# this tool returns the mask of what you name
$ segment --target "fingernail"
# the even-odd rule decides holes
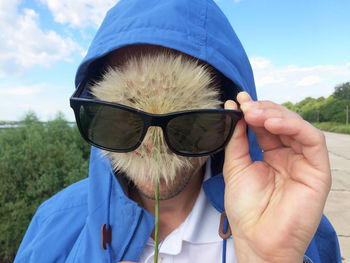
[[[250,101],[251,100],[251,96],[247,92],[243,91],[244,92],[240,92],[237,97],[244,98],[246,98],[244,100]]]
[[[225,102],[224,107],[226,109],[234,109],[235,104],[234,103],[233,101],[229,101],[229,100]]]

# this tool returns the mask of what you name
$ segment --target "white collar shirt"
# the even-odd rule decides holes
[[[159,244],[159,248],[158,263],[193,263],[197,262],[206,263],[216,263],[222,261],[223,241],[218,233],[220,220],[220,214],[208,201],[202,187],[193,208],[191,212],[182,224],[168,235],[164,241]],[[154,240],[150,237],[149,239],[139,261],[141,263],[154,263]],[[227,240],[226,255],[226,262],[236,263],[234,247],[232,238]],[[211,177],[210,166],[210,159],[209,159],[206,166],[206,171],[204,181]]]

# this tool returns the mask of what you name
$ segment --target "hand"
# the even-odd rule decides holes
[[[323,133],[304,120],[298,115],[280,105],[267,101],[253,102],[247,92],[240,92],[237,98],[245,117],[237,125],[232,138],[225,150],[225,159],[223,173],[226,185],[225,196],[225,208],[231,228],[238,262],[302,262],[304,254],[319,224],[327,196],[330,190],[331,181],[329,160],[325,140]],[[263,151],[263,161],[252,162],[249,153],[249,148],[246,133],[246,123],[253,130]],[[237,109],[236,103],[228,100],[225,104],[225,109]]]

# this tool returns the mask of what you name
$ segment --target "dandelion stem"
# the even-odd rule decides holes
[[[155,240],[155,246],[154,259],[154,263],[157,263],[158,261],[158,247],[159,239],[158,241],[159,231],[159,183],[158,179],[156,179],[155,188],[155,232],[154,236]]]

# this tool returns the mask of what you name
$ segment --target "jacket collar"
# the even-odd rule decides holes
[[[153,229],[154,225],[154,217],[145,210],[139,207],[137,203],[127,197],[114,174],[108,158],[102,155],[99,149],[92,146],[89,176],[89,198],[87,230],[94,237],[99,241],[101,237],[101,228],[103,224],[109,223],[112,230],[112,243],[111,241],[112,260],[122,260],[137,261],[140,256]],[[103,250],[100,245],[99,252],[103,254],[107,254],[107,250]]]
[[[107,157],[103,156],[99,149],[92,147],[91,153],[89,185],[89,203],[88,210],[89,216],[87,222],[87,231],[98,240],[101,236],[101,228],[103,224],[110,224],[112,231],[112,260],[120,260],[137,261],[141,254],[154,227],[154,217],[127,196],[118,180],[114,174],[110,163]],[[204,191],[210,203],[221,213],[224,209],[224,183],[222,174],[212,177],[205,181],[203,185]],[[100,247],[99,249],[102,254],[108,252]]]

